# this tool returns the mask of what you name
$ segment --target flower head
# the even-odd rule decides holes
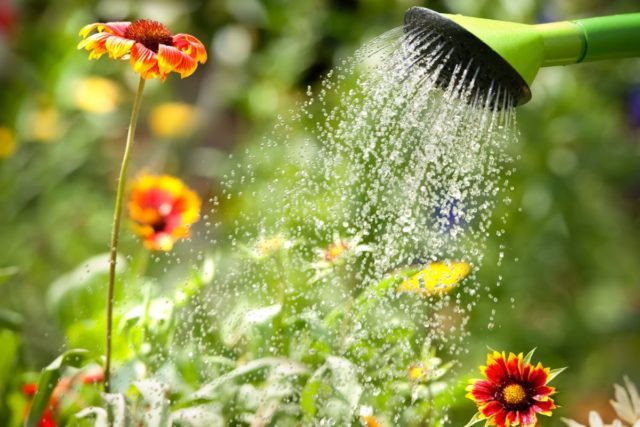
[[[316,251],[320,260],[315,265],[320,268],[327,267],[343,263],[348,257],[372,250],[368,245],[361,243],[361,235],[355,235],[349,238],[341,237],[338,233],[334,233],[333,241],[325,247]]]
[[[363,244],[361,236],[357,234],[350,237],[342,237],[339,233],[334,233],[332,242],[325,247],[316,249],[318,260],[311,265],[317,271],[311,281],[314,282],[323,278],[330,273],[333,268],[344,263],[358,255],[365,252],[371,252],[371,246]]]
[[[429,263],[423,267],[416,273],[405,279],[397,288],[397,292],[408,292],[426,296],[433,295],[441,295],[447,293],[460,283],[471,271],[470,263],[464,262],[443,262],[439,261]]]
[[[201,202],[197,194],[187,187],[182,181],[177,178],[165,175],[159,176],[148,174],[141,174],[133,183],[128,208],[130,217],[135,223],[135,230],[144,240],[144,244],[148,249],[168,251],[172,249],[174,243],[178,240],[189,236],[189,228],[199,217]]]
[[[159,78],[164,81],[170,72],[177,72],[184,78],[192,74],[196,70],[198,63],[205,63],[207,59],[206,50],[201,42],[194,36],[187,34],[172,34],[167,27],[157,21],[142,19],[132,22],[122,22],[94,23],[87,25],[80,30],[80,35],[84,38],[78,45],[79,50],[83,48],[90,52],[89,59],[98,59],[106,52],[111,59],[125,59],[129,58],[135,72],[139,73],[144,79]]]
[[[467,397],[475,402],[478,408],[479,412],[469,425],[486,419],[486,425],[502,427],[516,426],[531,427],[537,424],[537,414],[550,415],[552,410],[556,408],[554,401],[549,397],[556,392],[554,388],[547,385],[562,369],[552,371],[539,363],[535,366],[529,362],[533,352],[524,357],[521,353],[517,355],[510,353],[508,357],[503,353],[495,351],[487,355],[487,366],[480,368],[486,379],[472,380],[467,388]]]

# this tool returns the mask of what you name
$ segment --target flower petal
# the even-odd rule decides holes
[[[99,32],[105,32],[119,36],[124,36],[126,29],[132,24],[129,22],[110,22],[108,23],[95,23],[89,24],[85,26],[80,30],[79,34],[85,39],[95,28]]]
[[[183,55],[183,60],[179,67],[175,69],[181,74],[181,78],[185,78],[189,76],[194,73],[197,68],[197,63],[194,59],[187,55]]]
[[[595,427],[603,427],[604,425],[602,420],[600,416],[597,412],[593,411],[592,410],[589,414],[589,420],[590,426]]]
[[[180,68],[184,58],[187,55],[181,51],[177,48],[160,44],[158,48],[158,67],[161,74],[167,74],[172,71],[176,71],[180,73],[190,71],[183,68]]]
[[[105,45],[110,58],[118,59],[130,52],[132,47],[136,42],[125,38],[113,35],[115,36],[111,36],[106,40]]]
[[[98,58],[102,55],[107,52],[105,45],[108,38],[113,36],[107,33],[96,33],[85,39],[79,42],[77,48],[80,49],[84,49],[90,52],[90,59]]]
[[[507,414],[506,411],[498,411],[493,418],[494,424],[489,424],[492,425],[496,425],[499,427],[506,427],[505,423]]]
[[[146,79],[158,77],[159,73],[157,69],[158,62],[157,58],[157,54],[140,43],[135,43],[132,47],[130,61],[135,72],[141,74],[142,77]]]
[[[482,402],[487,402],[493,400],[495,396],[498,389],[496,385],[488,381],[482,380],[478,380],[473,386],[471,390],[471,394],[475,400]]]
[[[482,408],[480,411],[485,417],[490,417],[496,414],[501,411],[503,411],[503,407],[499,402],[495,401],[493,401]]]
[[[526,410],[519,413],[519,418],[520,422],[523,427],[535,426],[536,422],[537,422],[537,418],[534,411],[530,409]]]
[[[200,40],[193,36],[188,34],[184,34],[176,34],[173,38],[173,45],[180,50],[184,52],[192,58],[197,62],[201,63],[205,63],[207,60],[207,52],[204,46]]]

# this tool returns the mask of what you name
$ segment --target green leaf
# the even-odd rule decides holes
[[[358,381],[357,370],[354,364],[347,359],[335,356],[328,356],[325,364],[316,370],[303,389],[301,396],[301,407],[307,419],[315,417],[319,409],[316,403],[324,401],[326,405],[319,410],[327,410],[328,406],[332,407],[331,411],[339,411],[331,414],[345,420],[351,419],[355,414],[363,389]]]
[[[414,267],[410,267],[405,269],[395,272],[366,289],[358,296],[353,305],[355,310],[359,312],[367,312],[376,302],[392,293],[401,282],[413,274],[417,273],[420,270]],[[343,304],[327,314],[324,320],[326,325],[330,327],[334,327],[340,324],[341,319],[347,306]]]
[[[170,420],[168,425],[173,426],[177,426],[200,427],[204,426],[211,427],[224,427],[225,425],[224,418],[220,415],[218,406],[212,405],[201,405],[188,408],[180,409],[171,414]]]
[[[228,320],[221,326],[220,333],[225,344],[229,346],[234,346],[256,326],[267,325],[281,312],[282,304],[275,304],[270,306],[255,308],[248,307],[246,304],[239,304],[228,317]]]
[[[301,393],[301,397],[300,404],[304,414],[309,417],[314,417],[317,411],[315,403],[315,398],[319,393],[320,388],[321,384],[320,378],[316,376],[317,373],[306,383]]]
[[[468,427],[476,424],[480,422],[485,421],[485,418],[482,418],[481,414],[478,412],[474,414],[474,415],[470,420],[464,427]]]
[[[15,266],[8,266],[10,267],[6,267],[0,268],[0,284],[4,283],[10,279],[13,276],[19,273],[19,268]]]
[[[166,384],[156,379],[151,378],[134,382],[134,387],[138,390],[144,401],[146,409],[141,416],[145,426],[150,427],[160,427],[168,425],[169,409],[169,402],[168,398],[169,386]]]
[[[561,367],[563,368],[559,368],[551,370],[549,376],[548,382],[551,382],[554,378],[568,368],[566,367]]]
[[[526,366],[526,364],[530,364],[531,362],[532,357],[536,349],[537,348],[534,348],[524,357],[523,362]]]
[[[78,368],[84,365],[91,360],[90,354],[87,350],[79,349],[73,349],[64,353],[54,360],[51,364],[44,368],[40,376],[37,387],[37,391],[34,397],[29,414],[25,423],[25,427],[36,427],[39,423],[41,417],[49,402],[51,396],[65,368],[70,367]]]
[[[82,410],[74,415],[78,419],[93,418],[93,427],[125,427],[127,426],[125,397],[121,394],[112,393],[108,394],[103,394],[103,399],[106,405],[109,409],[112,416],[112,420],[109,424],[109,412],[101,407],[89,407]]]
[[[22,329],[23,321],[23,317],[18,313],[8,310],[0,309],[0,329],[6,329],[14,331],[19,331]]]
[[[172,298],[176,307],[181,308],[191,301],[195,295],[197,295],[204,286],[210,284],[214,279],[216,270],[215,263],[211,256],[207,256],[204,260],[201,267],[197,268],[194,267],[191,273],[191,277],[181,286],[174,291]]]
[[[0,352],[0,395],[2,395],[6,390],[10,383],[10,379],[15,378],[15,370],[18,358],[19,358],[20,340],[18,335],[8,330],[0,330],[0,343],[2,343],[2,349]]]
[[[109,253],[95,256],[85,261],[69,273],[62,275],[50,285],[46,296],[47,306],[50,312],[55,314],[57,318],[65,328],[83,319],[89,318],[95,313],[102,313],[105,305],[104,292],[106,290],[109,267]],[[117,269],[118,275],[126,266],[126,260],[122,257],[117,258]]]
[[[112,422],[109,427],[125,427],[128,425],[127,418],[127,413],[126,402],[125,398],[123,394],[115,393],[103,393],[102,397],[105,403],[111,414]]]
[[[216,397],[218,388],[224,384],[235,380],[246,375],[255,373],[257,371],[264,369],[276,368],[282,365],[286,366],[290,368],[291,375],[298,375],[305,374],[309,371],[305,366],[292,359],[277,357],[271,357],[253,360],[217,378],[210,383],[206,384],[194,393],[188,399],[189,401],[200,400],[212,400]]]
[[[98,407],[89,407],[82,410],[75,414],[75,417],[79,419],[93,418],[93,427],[108,427],[108,417],[107,412],[105,409]]]

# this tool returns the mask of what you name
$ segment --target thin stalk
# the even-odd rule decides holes
[[[110,259],[107,304],[106,347],[106,359],[104,376],[104,390],[106,394],[110,392],[111,349],[112,337],[113,309],[117,255],[117,251],[122,210],[122,205],[125,191],[127,171],[129,162],[131,147],[133,143],[142,97],[143,90],[145,85],[145,79],[141,77],[134,100],[121,167],[118,182],[112,227],[110,247]]]

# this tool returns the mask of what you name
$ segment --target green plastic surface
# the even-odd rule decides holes
[[[524,24],[454,15],[444,15],[472,33],[489,46],[512,66],[530,86],[540,67],[573,64],[579,62],[631,57],[640,57],[640,13],[627,14],[535,25]]]
[[[584,57],[578,62],[634,57],[640,56],[640,13],[627,14],[583,19],[572,21],[583,30],[586,41],[586,48]]]

